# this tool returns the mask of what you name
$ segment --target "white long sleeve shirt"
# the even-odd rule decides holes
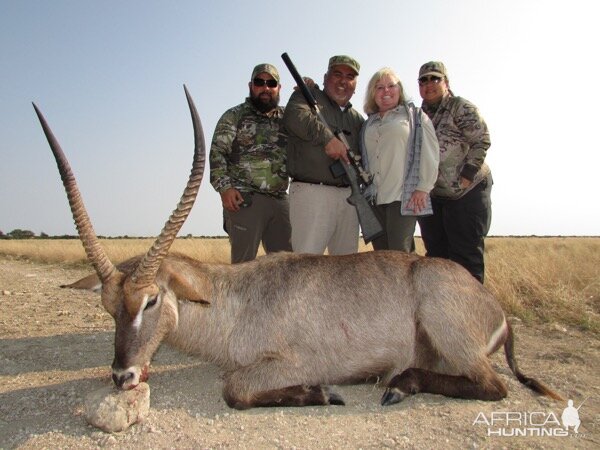
[[[400,105],[392,110],[385,112],[382,118],[379,114],[367,125],[364,136],[370,171],[374,177],[374,182],[377,188],[377,204],[386,204],[401,200],[407,161],[408,141],[410,134],[410,127],[408,114],[404,105]],[[439,147],[434,127],[429,119],[424,115],[422,125],[423,135],[419,173],[419,180],[416,189],[428,193],[433,189],[438,175],[439,153]]]

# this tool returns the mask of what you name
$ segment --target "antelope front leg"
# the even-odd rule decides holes
[[[341,396],[329,389],[329,387],[307,382],[306,374],[302,375],[299,370],[292,368],[284,361],[276,359],[270,359],[261,361],[249,366],[225,374],[224,379],[223,397],[229,407],[240,409],[246,409],[254,407],[293,406],[345,405]]]
[[[455,376],[436,373],[423,369],[411,368],[392,378],[381,400],[381,404],[385,406],[398,403],[408,396],[421,392],[444,395],[449,397],[495,401],[502,399],[507,396],[507,388],[494,371],[484,369],[479,381],[474,381],[464,376]]]
[[[328,387],[323,387],[319,385],[312,386],[300,385],[288,387],[255,393],[253,395],[242,397],[237,395],[226,387],[224,390],[224,398],[229,407],[237,409],[246,409],[254,407],[263,407],[292,406],[297,407],[304,406],[327,405],[346,405],[340,395],[330,391]]]

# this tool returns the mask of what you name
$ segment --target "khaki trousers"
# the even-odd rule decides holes
[[[327,248],[329,255],[338,255],[356,253],[358,249],[359,225],[356,209],[345,200],[351,195],[351,188],[296,182],[292,182],[290,186],[290,219],[292,226],[292,243],[293,251],[297,253],[323,254]]]

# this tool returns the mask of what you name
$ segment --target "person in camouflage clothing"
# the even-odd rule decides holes
[[[475,105],[463,98],[454,95],[450,89],[446,67],[442,62],[432,61],[422,65],[419,72],[419,90],[423,100],[422,107],[434,125],[440,148],[440,158],[438,178],[431,193],[433,212],[432,216],[417,218],[428,256],[447,258],[455,261],[463,266],[483,284],[484,278],[484,239],[489,230],[491,219],[491,189],[493,183],[489,167],[484,162],[490,143],[490,138],[487,126]]]
[[[287,140],[282,127],[283,108],[279,106],[280,80],[278,70],[272,64],[259,64],[253,70],[249,84],[250,95],[245,102],[226,111],[217,123],[210,150],[210,182],[223,199],[224,229],[228,233],[231,245],[231,263],[237,263],[255,259],[261,241],[266,252],[291,251],[291,231],[287,193],[288,183],[285,148]]]

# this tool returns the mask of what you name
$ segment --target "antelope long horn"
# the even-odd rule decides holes
[[[84,204],[74,176],[69,163],[57,140],[52,132],[43,115],[36,105],[32,103],[55,158],[59,172],[65,188],[75,224],[89,261],[90,261],[100,279],[103,283],[111,277],[117,270],[113,263],[110,260],[102,247],[95,233]]]
[[[140,262],[130,279],[139,286],[146,286],[152,283],[163,259],[167,254],[177,234],[187,218],[193,206],[202,181],[205,163],[205,145],[203,132],[199,116],[193,101],[185,85],[184,89],[192,118],[195,144],[193,166],[185,189],[179,203],[162,229],[161,233],[152,246]]]

